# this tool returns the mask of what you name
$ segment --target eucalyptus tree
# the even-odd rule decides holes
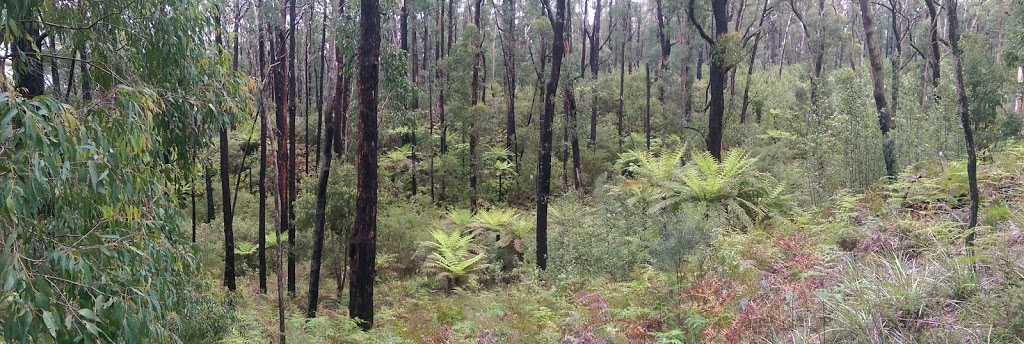
[[[971,119],[968,106],[968,100],[964,85],[962,52],[960,46],[961,35],[957,8],[958,4],[957,0],[945,0],[945,8],[947,12],[948,42],[952,53],[953,75],[956,96],[957,110],[963,128],[967,157],[967,168],[970,203],[969,217],[967,229],[968,233],[965,238],[965,243],[969,248],[973,246],[976,233],[974,229],[978,224],[979,202],[979,191],[977,177],[977,163]]]
[[[695,0],[689,0],[687,10],[691,23],[712,51],[711,58],[709,81],[709,90],[710,96],[708,133],[706,137],[707,151],[718,160],[722,159],[722,142],[724,131],[724,117],[725,107],[724,94],[728,70],[732,67],[730,63],[730,52],[736,48],[732,45],[739,44],[734,40],[729,40],[727,36],[728,30],[728,0],[711,0],[714,30],[711,37],[705,30],[703,26],[697,19],[695,12]]]
[[[77,2],[38,0],[0,3],[0,12],[6,15],[2,34],[14,40],[28,39],[32,45],[20,47],[26,56],[55,61],[76,61],[67,71],[70,78],[51,78],[51,83],[66,80],[66,95],[28,99],[26,95],[37,95],[32,83],[24,83],[24,95],[18,90],[0,92],[0,157],[10,179],[0,189],[5,206],[0,209],[0,231],[5,241],[0,257],[5,302],[0,303],[0,320],[5,340],[20,342],[110,341],[115,342],[174,342],[190,338],[177,338],[171,326],[195,326],[194,319],[180,316],[190,307],[198,269],[182,227],[185,220],[172,185],[189,180],[196,167],[193,153],[210,144],[220,128],[251,107],[248,80],[232,70],[208,40],[217,29],[209,13],[216,13],[210,2],[190,0],[156,1],[125,0]],[[82,90],[75,96],[70,75],[77,66]],[[31,30],[8,18],[32,20]],[[44,40],[50,40],[51,52],[42,51]],[[64,64],[56,64],[59,77]]]
[[[885,163],[886,171],[888,178],[894,178],[897,173],[895,143],[895,139],[891,134],[892,121],[891,108],[887,102],[884,90],[884,82],[882,78],[882,64],[878,46],[875,40],[875,27],[872,12],[868,0],[857,0],[860,8],[865,37],[865,45],[867,45],[870,67],[870,74],[875,106],[878,117],[878,121],[882,135],[883,156]]]
[[[537,248],[537,262],[539,269],[547,269],[547,244],[548,204],[550,200],[551,160],[553,120],[555,109],[555,99],[560,77],[562,60],[565,52],[564,36],[563,32],[566,19],[566,0],[556,0],[554,11],[546,1],[542,1],[545,14],[552,28],[553,36],[552,43],[552,62],[550,75],[547,81],[544,97],[544,110],[539,122],[540,136],[539,156],[538,163],[537,210],[537,224],[536,228]]]
[[[229,162],[228,131],[229,123],[225,122],[220,125],[218,137],[219,141],[219,151],[220,177],[222,192],[222,199],[224,246],[224,258],[223,283],[232,293],[236,288],[235,273],[234,250],[233,219],[229,171]],[[214,50],[219,53],[223,51],[222,27],[221,18],[221,10],[220,6],[215,5],[213,11],[214,31],[215,41]]]
[[[359,21],[360,25],[357,63],[358,67],[359,97],[358,125],[360,134],[357,155],[357,203],[352,238],[349,245],[349,256],[351,267],[351,276],[349,300],[349,315],[358,321],[361,328],[368,330],[373,327],[374,315],[374,280],[376,276],[376,253],[378,185],[377,181],[378,153],[378,85],[380,77],[381,39],[381,12],[379,0],[360,0]]]

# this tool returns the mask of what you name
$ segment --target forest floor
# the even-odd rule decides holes
[[[605,275],[565,273],[565,269],[540,272],[532,268],[518,268],[445,293],[433,275],[422,272],[408,273],[382,266],[376,293],[377,314],[373,331],[362,333],[346,318],[344,295],[337,297],[335,282],[324,282],[319,316],[311,321],[302,317],[306,297],[302,286],[297,297],[288,300],[287,336],[290,343],[675,343],[706,342],[877,343],[888,342],[1019,342],[1024,330],[1024,146],[1014,144],[989,156],[980,166],[981,216],[972,256],[964,246],[969,208],[963,162],[951,162],[943,166],[926,166],[891,183],[877,185],[860,193],[838,193],[829,204],[787,219],[785,226],[762,225],[747,230],[718,233],[700,252],[685,257],[673,268],[649,265]],[[259,295],[253,273],[242,279],[233,325],[224,342],[264,342],[273,338],[277,328],[276,285],[271,277],[269,295]],[[571,200],[557,201],[557,213],[580,216]],[[551,236],[583,235],[561,227],[556,218]],[[619,252],[623,256],[607,255],[608,260],[628,259],[630,252]],[[300,264],[298,271],[308,271],[308,264]]]

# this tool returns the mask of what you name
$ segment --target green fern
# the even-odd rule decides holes
[[[445,217],[453,224],[459,227],[464,227],[468,226],[472,223],[473,219],[473,215],[471,210],[465,209],[450,209],[445,213]]]
[[[453,288],[465,282],[474,280],[476,274],[488,266],[484,261],[485,255],[475,248],[472,235],[464,235],[460,229],[449,232],[438,230],[430,231],[434,240],[425,242],[422,244],[432,250],[424,266],[425,270],[435,273],[437,279],[446,281],[446,291],[450,292]]]

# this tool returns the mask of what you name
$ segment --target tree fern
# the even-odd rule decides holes
[[[446,232],[442,230],[435,230],[431,231],[432,240],[422,244],[432,250],[423,268],[436,274],[437,279],[446,281],[446,291],[450,292],[453,288],[467,281],[474,279],[477,273],[488,266],[484,261],[485,255],[475,248],[472,235],[463,235],[461,230],[457,229],[450,232]]]

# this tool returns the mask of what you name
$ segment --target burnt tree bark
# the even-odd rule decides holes
[[[556,0],[554,14],[547,2],[543,2],[548,19],[553,29],[552,50],[552,62],[550,76],[547,81],[544,99],[544,108],[540,123],[540,140],[538,170],[537,203],[537,263],[539,268],[543,270],[547,267],[548,250],[547,239],[547,225],[548,205],[550,194],[552,131],[555,108],[555,100],[561,69],[562,62],[565,51],[564,30],[566,7],[566,0]]]
[[[236,290],[234,255],[233,224],[231,193],[229,174],[229,162],[228,127],[228,123],[225,121],[220,124],[219,139],[219,149],[220,179],[222,191],[222,202],[224,233],[224,259],[223,284],[232,292]],[[213,17],[215,24],[215,49],[219,51],[223,46],[221,31],[221,26],[220,7],[214,9]]]
[[[708,43],[711,54],[709,84],[710,95],[709,116],[709,127],[706,139],[707,150],[715,159],[720,161],[722,156],[722,144],[724,128],[724,113],[725,109],[724,96],[729,67],[723,57],[717,54],[715,45],[717,39],[728,32],[728,0],[712,0],[712,11],[714,22],[714,38],[710,37],[697,20],[694,14],[695,0],[689,0],[688,7],[688,15],[691,22],[702,38]]]
[[[361,328],[368,330],[372,328],[374,315],[373,302],[376,257],[377,207],[378,128],[377,121],[379,70],[381,35],[381,16],[379,0],[360,0],[360,22],[358,56],[357,60],[359,73],[359,124],[360,134],[357,155],[357,197],[355,218],[352,237],[349,247],[350,266],[352,278],[350,282],[349,315],[358,321]]]

